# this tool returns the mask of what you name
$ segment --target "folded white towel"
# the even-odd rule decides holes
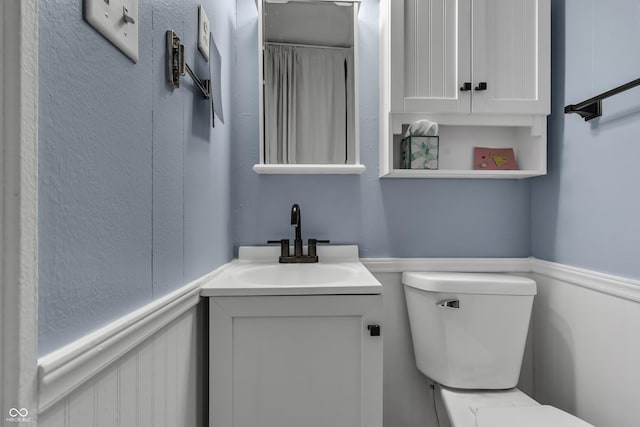
[[[423,119],[413,122],[408,128],[405,137],[412,136],[438,136],[438,124],[429,120]]]

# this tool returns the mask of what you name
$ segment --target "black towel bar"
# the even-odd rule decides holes
[[[565,114],[572,113],[579,114],[586,122],[602,115],[602,100],[609,97],[620,93],[632,88],[640,85],[640,78],[639,78],[610,90],[577,104],[566,105],[564,110]]]

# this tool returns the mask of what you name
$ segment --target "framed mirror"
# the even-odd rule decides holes
[[[257,0],[259,20],[260,144],[260,163],[253,167],[257,173],[361,173],[364,169],[359,160],[358,79],[358,19],[359,1],[297,0]]]

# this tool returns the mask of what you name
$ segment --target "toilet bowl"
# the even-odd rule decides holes
[[[402,275],[417,368],[436,383],[436,408],[441,427],[594,427],[584,421],[555,407],[540,404],[515,387],[518,382],[534,296],[536,292],[536,283],[529,278],[499,274],[471,273],[415,273],[407,272]]]
[[[463,390],[451,389],[438,385],[436,389],[436,406],[440,423],[439,427],[593,427],[592,425],[572,415],[552,406],[542,405],[515,387],[507,390]]]

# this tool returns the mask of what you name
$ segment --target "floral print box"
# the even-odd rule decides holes
[[[401,163],[400,168],[405,169],[429,169],[438,170],[439,136],[411,136],[402,140],[400,145],[401,155]]]

